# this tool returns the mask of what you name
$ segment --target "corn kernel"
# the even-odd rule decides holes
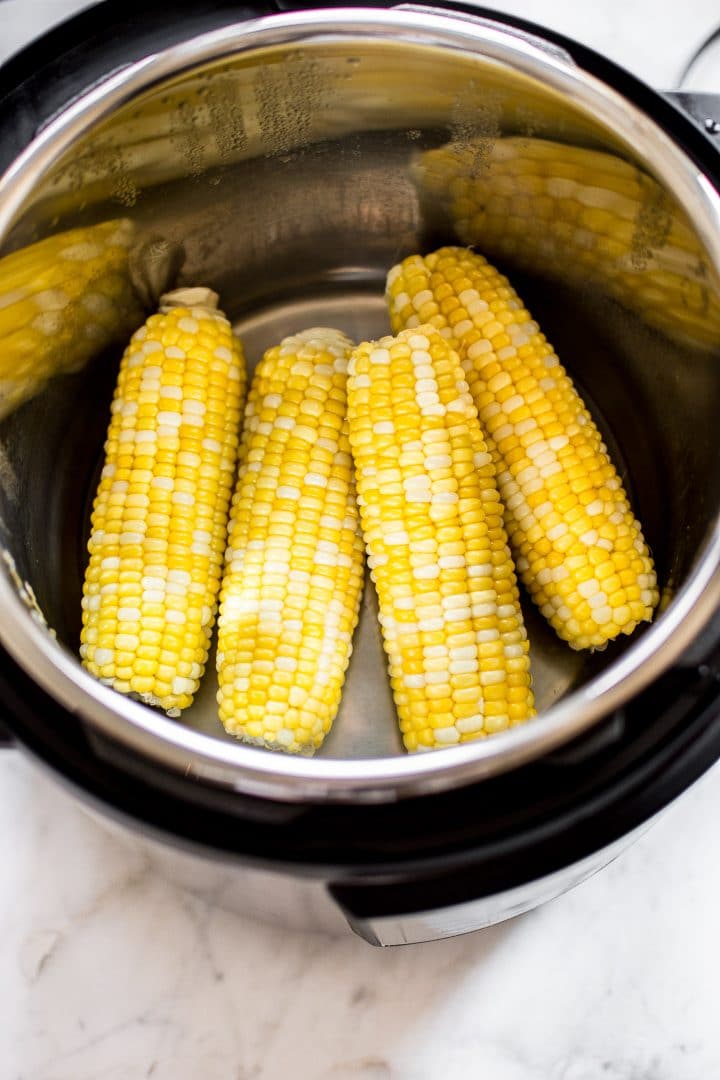
[[[443,295],[443,309],[433,325],[453,335],[465,377],[487,435],[487,449],[498,476],[498,487],[506,505],[505,522],[524,585],[558,634],[574,648],[598,647],[619,634],[632,632],[637,622],[650,619],[658,598],[655,570],[641,531],[593,421],[554,352],[508,283],[482,256],[463,248],[444,248],[425,256],[411,256],[389,273],[386,292],[393,329],[401,330],[412,316],[416,295]],[[498,626],[502,633],[511,629],[514,617],[510,609],[507,622],[501,612]],[[611,583],[592,607],[584,598],[597,593],[603,581]],[[617,618],[612,611],[629,606],[631,618]],[[489,618],[478,605],[472,616]],[[478,476],[486,466],[485,459],[479,459]],[[633,551],[632,569],[627,552]]]
[[[226,569],[220,596],[218,645],[219,713],[226,730],[244,740],[292,753],[312,753],[322,744],[337,711],[362,593],[363,553],[346,425],[346,370],[351,344],[339,331],[316,328],[287,339],[265,353],[256,371],[249,395],[242,438],[241,461],[231,512]]]
[[[500,610],[509,633],[525,636],[515,577],[507,545],[493,469],[474,467],[479,458],[490,460],[457,355],[432,326],[422,325],[391,338],[361,344],[352,354],[348,387],[349,434],[355,462],[363,530],[379,601],[381,626],[403,741],[409,752],[422,747],[445,746],[483,736],[483,664],[502,677],[502,685],[491,683],[487,702],[498,701],[503,715],[509,711],[503,641],[485,651],[487,632],[498,632]],[[527,654],[522,659],[528,674],[525,695],[518,709],[527,718],[534,713]]]
[[[213,429],[204,422],[213,381],[221,387],[228,409],[218,444],[223,460],[234,463],[238,441],[234,417],[241,407],[245,385],[243,353],[225,316],[214,308],[214,294],[208,292],[208,307],[193,302],[192,316],[181,291],[164,298],[166,309],[151,318],[134,335],[121,361],[106,443],[106,460],[95,498],[83,595],[83,662],[121,692],[134,694],[146,702],[172,712],[190,706],[206,663],[224,550],[223,530],[206,542],[206,558],[193,558],[194,534],[205,518],[201,506],[223,521],[228,511],[232,482],[228,470],[216,466],[208,472],[199,454],[183,450],[185,428],[207,439]],[[192,317],[198,332],[186,336],[184,359],[176,355],[179,323]],[[149,445],[158,447],[155,457],[148,452]],[[240,372],[240,378],[230,376],[231,367]],[[178,393],[167,396],[170,384]]]

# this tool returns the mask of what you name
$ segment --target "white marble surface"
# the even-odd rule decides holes
[[[707,776],[617,862],[563,898],[503,926],[439,943],[380,951],[357,940],[279,931],[209,907],[159,880],[17,755],[7,753],[0,762],[0,844],[4,869],[0,885],[0,1001],[2,1008],[0,1075],[4,1080],[393,1080],[712,1080],[720,1075],[716,982],[720,947],[720,858],[714,825],[720,818],[720,767]]]
[[[358,941],[282,932],[209,908],[159,879],[14,751],[0,754],[0,1080],[326,1080],[387,1080],[712,1080],[720,1075],[720,1043],[716,983],[720,950],[720,848],[714,836],[720,816],[720,768],[715,769],[669,811],[654,828],[612,866],[562,899],[503,927],[437,944],[379,952]],[[610,0],[592,5],[570,0],[528,0],[501,5],[594,45],[657,85],[672,86],[685,56],[720,17],[717,0],[668,4],[642,0]],[[14,50],[31,34],[84,4],[79,0],[7,0],[0,4],[0,58]]]

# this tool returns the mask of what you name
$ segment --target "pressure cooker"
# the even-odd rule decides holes
[[[564,242],[551,229],[504,230],[501,215],[515,212],[498,189],[474,211],[497,209],[499,225],[488,241],[577,381],[618,464],[654,555],[662,597],[653,624],[600,652],[572,652],[524,602],[539,715],[524,726],[423,755],[403,752],[386,672],[372,587],[368,582],[341,707],[331,734],[315,758],[267,752],[227,737],[218,721],[211,673],[191,710],[173,719],[92,679],[78,659],[81,596],[90,514],[119,356],[121,337],[76,326],[76,340],[61,341],[48,370],[15,372],[0,425],[0,713],[3,743],[29,753],[96,815],[175,879],[217,903],[292,926],[354,931],[375,945],[415,942],[473,930],[522,912],[560,893],[607,863],[720,756],[720,480],[716,419],[720,411],[720,155],[720,98],[657,93],[594,52],[536,26],[462,3],[300,7],[277,0],[160,3],[106,0],[48,33],[8,61],[0,72],[0,253],[14,253],[64,230],[121,218],[146,245],[183,251],[177,281],[217,290],[252,363],[284,335],[309,326],[333,325],[358,341],[388,332],[382,287],[387,269],[405,255],[445,243],[474,243],[452,197],[424,184],[423,160],[442,147],[466,162],[472,179],[484,182],[498,153],[563,178],[587,155],[592,211]],[[618,176],[643,176],[643,192],[611,249],[596,242],[616,204],[592,166],[601,156]],[[149,287],[140,257],[127,289],[139,303]],[[529,222],[538,210],[529,187],[522,210]],[[17,332],[0,310],[1,334]]]

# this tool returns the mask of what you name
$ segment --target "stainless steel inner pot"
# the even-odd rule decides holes
[[[508,272],[586,397],[625,479],[657,561],[664,608],[652,626],[598,654],[572,653],[526,602],[539,718],[525,726],[475,743],[412,758],[402,753],[369,584],[340,713],[322,751],[310,761],[244,747],[224,735],[216,716],[212,664],[197,702],[181,720],[171,720],[96,683],[76,661],[89,514],[124,328],[99,350],[88,345],[86,324],[93,296],[66,308],[49,298],[50,325],[64,328],[49,371],[15,373],[18,404],[0,422],[0,643],[44,688],[85,721],[88,729],[170,768],[214,784],[281,799],[382,800],[449,788],[507,770],[571,739],[629,699],[678,659],[699,634],[720,600],[717,454],[720,228],[720,201],[710,182],[663,130],[616,92],[579,69],[562,50],[487,20],[407,6],[389,10],[312,11],[260,18],[195,38],[127,67],[90,89],[48,124],[0,183],[0,233],[6,253],[68,228],[120,218],[130,220],[138,244],[157,234],[184,245],[180,283],[211,285],[243,338],[251,366],[280,336],[313,325],[334,324],[358,340],[388,332],[382,289],[387,268],[406,254],[445,242],[476,243]],[[552,199],[571,201],[575,208],[561,229]],[[531,171],[555,182],[539,188],[522,180]],[[450,162],[448,176],[431,176],[431,160]],[[487,226],[506,215],[507,229]]]

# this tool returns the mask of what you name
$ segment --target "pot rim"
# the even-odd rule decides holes
[[[93,729],[161,765],[201,781],[280,801],[307,802],[316,800],[382,802],[466,785],[526,763],[575,738],[638,693],[670,667],[701,632],[720,603],[720,520],[716,517],[693,570],[664,613],[613,664],[526,725],[437,753],[366,759],[313,759],[273,754],[195,731],[101,685],[30,614],[5,566],[0,574],[0,643],[37,683]],[[323,9],[259,17],[198,36],[122,68],[77,98],[43,128],[0,180],[0,238],[6,233],[37,181],[86,129],[152,86],[203,65],[262,48],[334,40],[383,39],[457,51],[469,55],[481,53],[485,62],[521,73],[561,93],[607,128],[661,176],[688,214],[720,274],[720,196],[689,155],[645,113],[604,82],[576,66],[563,50],[491,19],[410,6],[386,11],[369,8]]]

